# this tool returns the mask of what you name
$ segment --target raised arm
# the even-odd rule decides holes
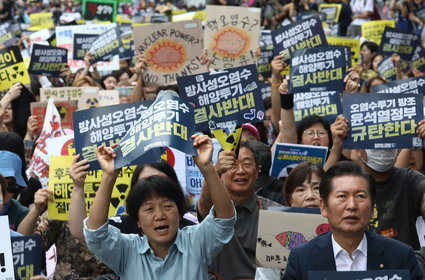
[[[7,108],[9,104],[11,104],[13,100],[17,99],[20,95],[22,90],[22,84],[18,82],[14,84],[13,84],[6,94],[3,97],[0,102],[0,103],[3,108]]]
[[[97,156],[100,166],[102,167],[103,175],[100,185],[95,197],[89,216],[87,224],[87,229],[97,229],[108,221],[108,216],[110,201],[114,184],[118,175],[119,170],[115,170],[114,165],[114,158],[116,157],[116,153],[113,149],[118,145],[116,143],[110,147],[106,147],[102,146],[98,147],[97,152]]]
[[[83,243],[85,243],[85,240],[83,232],[83,221],[86,217],[86,208],[84,192],[85,177],[88,171],[86,171],[89,167],[88,160],[83,160],[79,161],[80,155],[75,156],[73,161],[69,172],[71,177],[73,181],[74,187],[72,192],[71,197],[69,212],[69,226],[71,235],[78,240]]]
[[[133,89],[133,91],[130,100],[132,101],[130,102],[135,102],[143,100],[145,100],[143,89],[143,84],[144,86],[143,79],[143,72],[147,67],[147,63],[144,59],[143,55],[138,55],[134,69],[135,69],[135,72],[132,78],[135,77],[136,85]]]
[[[297,136],[295,120],[293,109],[294,103],[294,95],[289,93],[288,86],[288,80],[284,79],[278,89],[280,96],[280,106],[281,104],[280,113],[279,134],[277,140],[282,143],[292,143],[297,144]]]
[[[217,161],[215,165],[215,171],[218,177],[221,177],[221,175],[231,169],[235,162],[236,154],[232,151],[223,151],[219,153]],[[205,218],[208,214],[209,211],[213,204],[212,197],[211,199],[210,193],[209,186],[204,179],[201,196],[198,200],[197,209],[201,219]]]
[[[195,162],[198,167],[203,175],[205,181],[208,186],[208,193],[215,208],[215,216],[218,218],[231,218],[235,216],[234,208],[229,195],[217,173],[213,164],[212,163],[212,159],[213,145],[211,139],[205,135],[202,136],[196,135],[191,136],[194,140],[194,145],[197,149],[199,155],[194,157]]]
[[[348,133],[348,121],[342,114],[337,117],[335,121],[331,126],[332,139],[333,143],[329,156],[324,166],[324,170],[326,171],[334,164],[339,161],[341,155],[343,150],[343,146],[344,140],[347,137]]]
[[[281,104],[279,91],[279,87],[282,82],[282,77],[281,73],[286,66],[282,59],[282,55],[278,55],[271,61],[272,73],[271,83],[272,85],[271,92],[272,110],[271,119],[273,127],[275,131],[279,131],[279,125]]]

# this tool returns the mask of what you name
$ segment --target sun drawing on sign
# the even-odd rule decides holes
[[[211,50],[217,54],[224,57],[236,58],[246,53],[250,48],[251,43],[249,35],[243,30],[236,27],[230,26],[222,29],[213,35],[211,46]]]
[[[162,39],[155,42],[147,51],[146,49],[145,58],[147,62],[154,71],[163,72],[173,72],[178,70],[182,67],[186,60],[187,56],[186,47],[180,43],[172,40],[166,39]]]

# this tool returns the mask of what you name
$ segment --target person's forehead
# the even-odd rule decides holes
[[[250,149],[245,147],[241,147],[239,151],[238,158],[238,160],[243,160],[250,159],[254,160],[255,158],[253,151]]]
[[[368,182],[364,177],[356,175],[352,175],[346,174],[348,175],[335,176],[337,177],[332,178],[331,183],[332,183],[332,187],[331,191],[333,192],[340,191],[344,191],[348,190],[353,191],[359,191],[364,190],[369,191],[369,186]]]

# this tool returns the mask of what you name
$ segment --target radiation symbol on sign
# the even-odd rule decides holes
[[[24,77],[24,73],[26,72],[22,71],[19,71],[19,66],[15,66],[12,68],[15,72],[16,73],[10,75],[14,78],[12,79],[17,79],[18,75],[19,75],[23,77]]]
[[[57,108],[60,115],[60,117],[62,121],[67,120],[67,108],[63,106],[58,106]]]
[[[86,102],[86,106],[87,108],[91,108],[98,107],[99,106],[99,102],[97,98],[93,97],[89,98],[88,98]]]
[[[117,189],[120,193],[118,197],[115,197],[111,198],[111,204],[116,208],[125,201],[126,198],[125,193],[128,187],[128,185],[124,184],[118,184],[116,187]]]

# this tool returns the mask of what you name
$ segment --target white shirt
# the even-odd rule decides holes
[[[352,256],[353,258],[351,259],[347,251],[340,246],[335,240],[332,233],[332,243],[334,255],[336,266],[337,271],[367,271],[367,239],[365,233],[362,240],[357,248],[353,251]]]
[[[351,0],[350,5],[353,15],[356,16],[361,14],[366,11],[373,13],[374,9],[374,1],[372,0]],[[360,18],[353,20],[350,25],[363,25],[361,24],[370,20],[370,18],[366,19],[362,18]]]

